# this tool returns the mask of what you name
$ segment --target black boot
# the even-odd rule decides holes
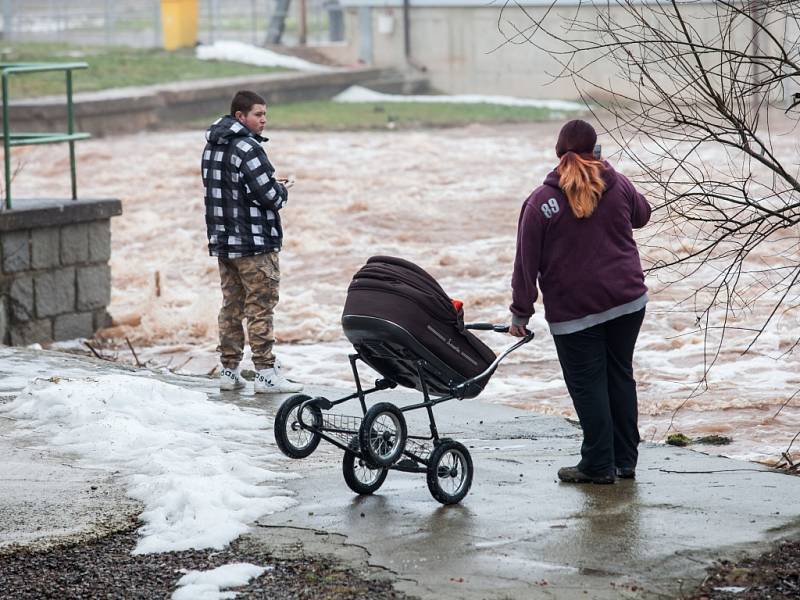
[[[616,467],[616,476],[621,479],[635,479],[636,475],[635,468],[629,467]]]
[[[609,474],[603,475],[592,475],[584,473],[576,466],[572,467],[562,467],[558,472],[558,478],[562,481],[568,483],[585,483],[608,484],[612,484],[616,481],[614,475]]]

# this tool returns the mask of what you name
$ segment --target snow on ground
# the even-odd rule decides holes
[[[190,571],[181,577],[178,583],[178,588],[171,596],[172,600],[211,600],[235,598],[237,594],[233,592],[221,592],[222,589],[246,585],[251,579],[256,578],[265,572],[268,568],[246,563],[232,563],[207,571]]]
[[[196,48],[196,57],[201,60],[223,60],[268,67],[281,67],[294,70],[312,72],[322,72],[336,70],[331,67],[310,62],[300,58],[286,55],[246,43],[235,41],[217,41],[209,45],[201,45]]]
[[[271,436],[271,423],[263,413],[209,400],[203,392],[192,391],[143,376],[105,375],[90,377],[34,379],[11,403],[0,406],[0,413],[19,421],[18,436],[46,441],[47,448],[78,457],[84,464],[120,472],[131,497],[144,503],[140,535],[135,554],[201,548],[222,548],[243,533],[260,516],[283,510],[296,503],[280,485],[293,474],[269,470],[276,454],[269,454],[265,440]]]
[[[351,275],[373,254],[390,254],[410,259],[431,272],[451,296],[464,301],[467,320],[506,321],[518,210],[523,200],[555,164],[554,145],[560,123],[418,131],[332,133],[269,131],[268,153],[280,172],[297,180],[283,215],[286,238],[281,258],[281,298],[276,317],[277,348],[290,377],[311,383],[351,386],[347,354],[351,351],[338,323]],[[173,133],[150,133],[78,143],[78,189],[82,197],[120,197],[124,215],[112,220],[112,297],[110,310],[117,324],[107,335],[118,340],[116,355],[121,361],[134,362],[123,338],[129,337],[141,359],[189,373],[207,373],[216,366],[216,316],[221,300],[216,262],[207,256],[198,158],[204,143],[202,130]],[[685,301],[711,274],[703,272],[669,281],[662,275],[648,277],[651,300],[636,354],[642,437],[662,441],[676,409],[673,428],[688,434],[720,433],[734,438],[733,445],[713,450],[741,458],[776,458],[788,445],[800,421],[800,396],[780,408],[800,387],[797,351],[784,355],[796,339],[800,315],[788,310],[768,329],[751,352],[741,356],[749,332],[732,330],[704,389],[696,387],[703,374],[707,340],[696,324],[695,306]],[[532,322],[537,338],[503,363],[478,401],[501,402],[556,415],[575,416],[539,306]],[[14,150],[22,168],[14,183],[19,196],[65,196],[69,191],[67,150],[31,147]],[[647,265],[683,242],[653,224],[636,233]],[[744,328],[759,324],[768,313],[758,301],[733,315],[729,324]],[[605,154],[626,173],[632,166],[618,163],[612,145],[601,136]],[[775,137],[777,152],[793,151],[793,136]],[[495,350],[510,342],[504,335],[481,334]],[[766,246],[753,259],[774,262]]]
[[[353,103],[365,102],[440,103],[479,104],[492,104],[506,106],[547,108],[552,110],[575,111],[586,111],[586,105],[579,103],[560,100],[532,99],[507,96],[469,94],[465,95],[412,95],[390,94],[374,91],[364,87],[355,85],[348,88],[333,98],[334,102]]]

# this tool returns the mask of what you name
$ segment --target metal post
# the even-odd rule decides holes
[[[71,136],[74,132],[73,115],[72,88],[72,73],[71,69],[66,69],[67,107],[68,134]],[[69,143],[70,164],[71,182],[72,199],[77,201],[76,172],[76,164],[75,157],[74,140],[70,138]]]
[[[106,46],[111,45],[112,35],[112,25],[111,16],[112,0],[105,0],[104,5],[104,19],[105,41]]]
[[[327,0],[324,6],[328,13],[329,42],[340,42],[344,40],[344,18],[342,6],[340,5],[339,0]]]
[[[3,70],[2,77],[3,113],[3,136],[4,158],[5,192],[5,203],[6,209],[10,210],[12,206],[11,202],[11,181],[10,158],[10,139],[8,109],[8,74]]]
[[[257,0],[251,0],[251,42],[254,46],[258,44],[257,21]]]
[[[7,41],[11,40],[13,36],[13,23],[14,19],[13,0],[3,0],[2,6],[3,24],[3,39]]]
[[[48,5],[48,15],[52,20],[55,25],[57,39],[61,39],[62,35],[61,30],[60,13],[55,5],[54,0],[49,0]]]
[[[373,63],[373,39],[371,6],[358,6],[358,24],[359,30],[358,34],[359,46],[358,58],[365,64],[370,65]]]
[[[161,16],[161,9],[160,0],[153,0],[154,14],[154,48],[162,48]]]
[[[56,10],[58,24],[57,29],[59,36],[59,40],[65,40],[67,35],[67,25],[68,27],[67,18],[64,14],[64,8],[62,4],[58,2]]]
[[[209,43],[213,44],[215,42],[216,34],[216,20],[218,8],[217,0],[210,0],[209,13]]]
[[[411,53],[410,26],[410,0],[403,0],[403,18],[404,40],[404,54],[407,62],[409,60]]]
[[[299,21],[298,44],[305,47],[307,40],[307,5],[306,0],[299,0]]]
[[[48,0],[48,10],[47,12],[48,16],[55,25],[58,34],[59,22],[59,16],[58,16],[54,0]]]

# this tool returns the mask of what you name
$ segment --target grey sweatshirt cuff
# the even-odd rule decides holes
[[[512,314],[511,324],[515,326],[526,326],[531,318],[529,317],[521,317],[517,315]]]

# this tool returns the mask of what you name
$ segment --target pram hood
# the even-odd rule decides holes
[[[439,392],[444,392],[449,384],[472,377],[484,371],[495,358],[494,352],[470,332],[464,329],[463,311],[450,298],[432,276],[416,264],[400,258],[387,256],[374,256],[355,274],[349,288],[343,316],[344,332],[368,364],[385,376],[405,386],[419,388],[419,383],[409,376],[414,358],[425,358],[430,363],[438,363]],[[395,341],[393,350],[387,339],[387,330],[382,326],[371,335],[360,324],[357,332],[348,326],[354,316],[375,318],[401,328],[410,336],[401,342]]]
[[[433,277],[419,266],[409,261],[400,258],[385,256],[372,256],[367,262],[354,276],[350,289],[376,289],[404,295],[415,301],[435,319],[464,331],[463,310],[456,310],[453,302]]]

